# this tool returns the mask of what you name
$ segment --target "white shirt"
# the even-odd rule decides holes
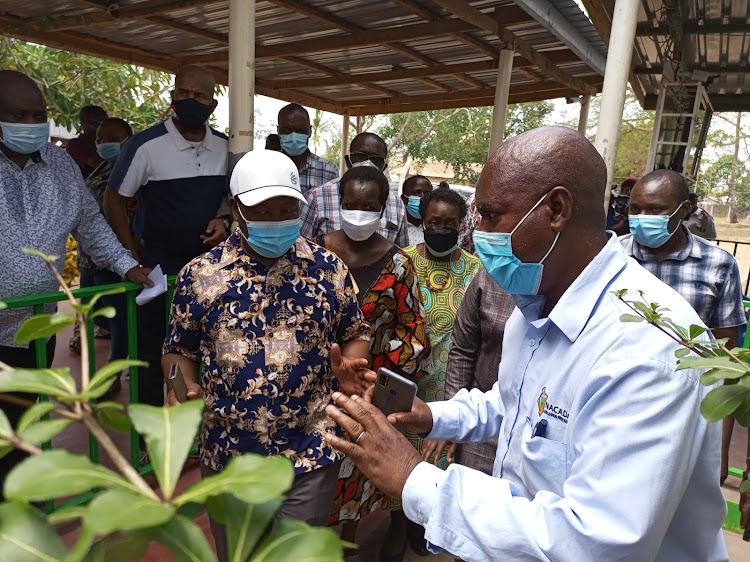
[[[610,291],[628,288],[632,300],[643,289],[646,299],[671,309],[667,315],[680,325],[703,324],[685,300],[625,255],[616,237],[611,237],[607,245],[572,284],[547,318],[540,318],[544,297],[516,297],[517,306],[506,326],[498,381],[489,392],[461,390],[451,401],[430,404],[435,424],[429,438],[446,438],[464,442],[500,437],[492,477],[458,464],[442,471],[423,461],[409,476],[402,495],[406,516],[425,525],[427,542],[467,561],[508,560],[605,561],[710,561],[729,560],[721,530],[727,507],[719,486],[721,423],[708,423],[699,412],[700,402],[710,389],[699,384],[700,370],[675,371],[677,344],[648,323],[620,323],[619,315],[630,312]],[[532,436],[539,419],[549,422],[545,437]]]
[[[414,225],[407,220],[407,228],[409,240],[409,245],[415,245],[424,242],[424,230],[422,224]]]

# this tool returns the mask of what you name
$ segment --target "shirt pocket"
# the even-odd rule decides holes
[[[521,464],[520,471],[525,487],[533,497],[540,490],[549,491],[561,496],[564,483],[568,476],[567,449],[566,443],[539,436],[533,436],[536,423],[528,417],[524,430],[521,449]]]

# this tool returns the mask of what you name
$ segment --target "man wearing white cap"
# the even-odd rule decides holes
[[[297,168],[290,158],[276,151],[258,150],[246,154],[235,166],[230,183],[234,218],[240,226],[226,241],[188,263],[180,272],[175,291],[162,364],[166,373],[174,362],[179,364],[188,384],[188,399],[203,397],[208,414],[202,430],[200,453],[203,475],[220,472],[232,457],[246,453],[286,456],[293,462],[296,478],[277,517],[291,517],[316,525],[326,525],[337,481],[339,457],[324,441],[325,432],[340,431],[324,411],[334,391],[362,393],[366,387],[369,328],[360,311],[346,265],[332,253],[299,236],[300,203],[304,203]],[[225,529],[212,520],[212,527],[220,559],[226,559]],[[178,403],[174,393],[168,394],[167,405]],[[198,363],[203,364],[202,379],[198,381]]]

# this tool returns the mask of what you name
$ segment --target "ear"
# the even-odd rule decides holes
[[[681,220],[682,221],[686,220],[690,215],[691,214],[692,204],[688,199],[681,204],[681,206],[683,213]]]
[[[400,196],[401,199],[404,204],[404,205],[408,204],[408,196],[402,193]]]
[[[344,157],[347,168],[352,168],[353,166],[351,162],[350,158],[348,154],[347,153]]]
[[[174,100],[174,90],[171,90],[170,93],[170,98],[173,103]]]
[[[238,204],[236,199],[234,196],[230,196],[229,200],[232,210],[232,214],[233,220],[241,224],[245,222],[240,215],[238,208]]]
[[[572,216],[574,204],[573,196],[568,189],[562,186],[557,186],[550,191],[547,204],[551,211],[550,222],[550,226],[554,231],[559,232],[563,230]]]

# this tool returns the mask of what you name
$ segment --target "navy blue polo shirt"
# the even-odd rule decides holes
[[[179,133],[172,120],[168,119],[137,134],[126,143],[109,179],[109,185],[120,194],[129,197],[139,193],[139,213],[143,213],[142,251],[141,256],[143,264],[151,268],[159,262],[166,274],[176,274],[187,262],[210,249],[201,240],[209,221],[217,216],[221,205],[228,212],[225,194],[225,181],[227,166],[227,136],[207,126],[205,138],[199,142],[190,142]]]

